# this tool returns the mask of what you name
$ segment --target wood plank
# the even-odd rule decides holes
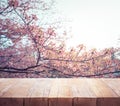
[[[107,85],[111,88],[113,92],[115,92],[120,98],[120,79],[116,78],[118,79],[103,79],[103,80],[105,83]]]
[[[49,106],[73,106],[72,103],[73,105],[72,100],[71,98],[49,98]]]
[[[55,79],[52,84],[51,87],[49,95],[49,98],[53,98],[58,97],[58,93],[59,85],[59,79]]]
[[[92,97],[93,98],[97,96],[95,94],[88,84],[86,78],[82,78],[84,79],[72,79],[71,81],[72,93],[73,97]]]
[[[48,99],[46,98],[25,98],[25,105],[23,106],[48,106]]]
[[[73,102],[74,105],[72,106],[96,106],[96,95],[95,94],[89,86],[88,86],[86,78],[82,78],[84,79],[71,79],[72,95],[73,93],[74,100],[73,98],[74,104]]]
[[[23,99],[21,98],[0,98],[0,106],[23,106]]]
[[[0,95],[1,97],[4,93],[5,92],[11,87],[15,85],[19,80],[20,79],[13,80],[15,79],[11,79],[7,78],[9,79],[2,79],[4,78],[0,79]]]
[[[53,80],[49,79],[37,79],[35,83],[34,82],[34,86],[30,89],[28,97],[30,98],[25,99],[25,106],[48,106],[48,98],[51,86],[53,82]]]
[[[87,86],[90,86],[93,91],[96,95],[96,97],[117,97],[119,96],[115,94],[117,93],[114,93],[112,89],[107,86],[102,80],[103,79],[87,79],[87,81],[89,85]]]
[[[69,99],[71,97],[72,99],[72,95],[71,86],[70,79],[59,79],[58,85],[59,83],[58,88],[59,88],[58,91],[58,98],[63,98],[61,97],[66,98],[68,97]]]
[[[21,98],[10,98],[12,97],[8,98],[3,98],[3,96],[8,90],[9,89],[13,86],[19,82],[19,79],[12,79],[8,78],[6,79],[2,78],[1,80],[0,78],[0,106],[16,106],[17,103],[17,106],[22,106],[23,104],[23,99]]]
[[[38,97],[48,97],[50,92],[51,87],[53,82],[53,80],[49,79],[37,79],[36,81],[29,91],[28,97],[34,98],[35,96],[35,98]]]
[[[29,93],[29,89],[31,88],[35,81],[35,79],[30,80],[28,79],[20,79],[19,81],[17,80],[17,83],[8,89],[7,88],[6,92],[2,93],[2,95],[0,96],[5,97],[11,97],[15,98],[15,97],[19,98],[23,97],[21,98],[26,97],[27,97],[28,93]],[[16,80],[15,78],[13,82],[16,81]]]
[[[74,79],[69,82],[73,85],[71,85],[71,89],[72,97],[76,97],[77,96],[78,97],[79,96],[79,92],[76,85],[78,83],[78,79]]]
[[[118,98],[114,98],[110,97],[112,98],[98,98],[97,101],[97,106],[120,106],[120,97]]]
[[[58,96],[57,99],[58,97],[57,106],[72,106],[72,95],[71,90],[70,79],[59,79],[59,87],[58,85],[59,89],[58,92]]]
[[[58,102],[57,103],[58,99],[57,96],[58,98],[58,92],[59,86],[58,88],[59,84],[59,80],[57,79],[55,80],[54,81],[51,87],[49,95],[49,106],[57,106]]]
[[[0,106],[16,106],[17,103],[17,106],[120,106],[120,79],[91,79],[83,78],[75,79],[77,78],[71,79],[46,79],[42,78],[44,79],[0,79]]]
[[[74,98],[74,105],[72,106],[98,106],[96,104],[96,100],[98,99],[94,98]]]
[[[72,106],[72,98],[70,98],[71,94],[70,95],[71,91],[70,93],[70,88],[68,79],[56,79],[56,81],[54,82],[50,92],[49,99],[49,106]]]

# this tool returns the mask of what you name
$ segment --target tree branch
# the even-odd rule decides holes
[[[106,55],[104,54],[102,55],[98,55],[100,56],[90,58],[83,60],[73,60],[65,59],[61,59],[57,58],[59,59],[55,58],[42,58],[45,60],[58,61],[73,62],[77,62],[76,63],[88,61],[99,58],[106,56],[107,54]]]
[[[0,14],[4,14],[2,13],[9,8],[9,5],[1,11]]]
[[[0,67],[0,72],[2,70],[6,70],[6,69],[10,70],[14,69],[12,70],[23,71],[35,68],[41,66],[41,63],[40,65],[36,65],[30,66],[26,68],[21,68],[9,67],[5,66],[7,67]]]

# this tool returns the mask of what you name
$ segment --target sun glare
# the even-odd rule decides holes
[[[118,39],[120,36],[120,13],[119,15],[120,10],[119,6],[116,4],[117,2],[114,4],[113,3],[106,0],[106,2],[102,1],[95,1],[93,0],[85,2],[85,1],[80,0],[76,0],[76,2],[74,2],[71,0],[66,0],[65,2],[60,0],[58,8],[68,17],[72,20],[71,25],[71,31],[70,35],[72,35],[72,36],[68,41],[67,39],[66,44],[68,48],[72,46],[74,47],[79,44],[83,44],[88,48],[93,48],[102,49],[111,47],[115,47],[119,46],[117,44]],[[68,25],[67,27],[69,27]]]
[[[94,48],[99,49],[107,48],[108,47],[112,47],[116,46],[116,41],[117,43],[118,36],[114,36],[109,33],[106,33],[101,30],[105,30],[102,27],[102,25],[96,28],[96,27],[95,23],[92,24],[87,22],[85,23],[79,23],[79,19],[76,18],[76,21],[74,21],[71,23],[72,29],[71,27],[72,32],[71,30],[72,34],[72,37],[66,41],[66,45],[68,49],[70,47],[75,47],[80,44],[84,44],[87,48],[88,49]]]

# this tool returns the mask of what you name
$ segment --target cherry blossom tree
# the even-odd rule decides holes
[[[119,48],[109,48],[99,51],[95,50],[94,48],[88,51],[86,49],[85,45],[81,44],[79,45],[75,48],[71,48],[70,50],[66,50],[64,39],[62,41],[58,40],[59,38],[58,34],[56,30],[58,28],[53,25],[48,24],[44,27],[43,28],[41,15],[47,11],[51,10],[51,9],[54,5],[54,1],[52,0],[45,1],[43,0],[1,0],[0,9],[0,77],[4,77],[4,75],[8,77],[120,77],[120,61],[113,56],[115,52],[119,51]],[[63,33],[64,37],[66,34],[67,33]],[[12,74],[14,76],[11,76],[11,72]],[[2,74],[4,73],[8,73],[6,74]]]
[[[1,25],[0,32],[0,37],[1,45],[0,49],[1,59],[1,64],[4,63],[4,65],[2,65],[2,68],[5,69],[9,68],[10,69],[22,70],[30,68],[39,66],[39,63],[41,60],[45,50],[49,49],[48,45],[53,41],[50,39],[54,39],[56,35],[54,30],[55,29],[50,26],[47,28],[46,29],[41,27],[38,23],[38,15],[33,13],[41,11],[46,11],[50,9],[52,5],[53,1],[51,1],[48,3],[41,0],[3,0],[2,2],[1,0],[0,15],[1,19],[0,20],[0,27]]]

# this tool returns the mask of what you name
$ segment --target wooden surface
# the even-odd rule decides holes
[[[0,106],[120,106],[120,79],[89,79],[85,78],[79,79],[35,79],[6,79],[2,78],[4,79],[0,79]]]

